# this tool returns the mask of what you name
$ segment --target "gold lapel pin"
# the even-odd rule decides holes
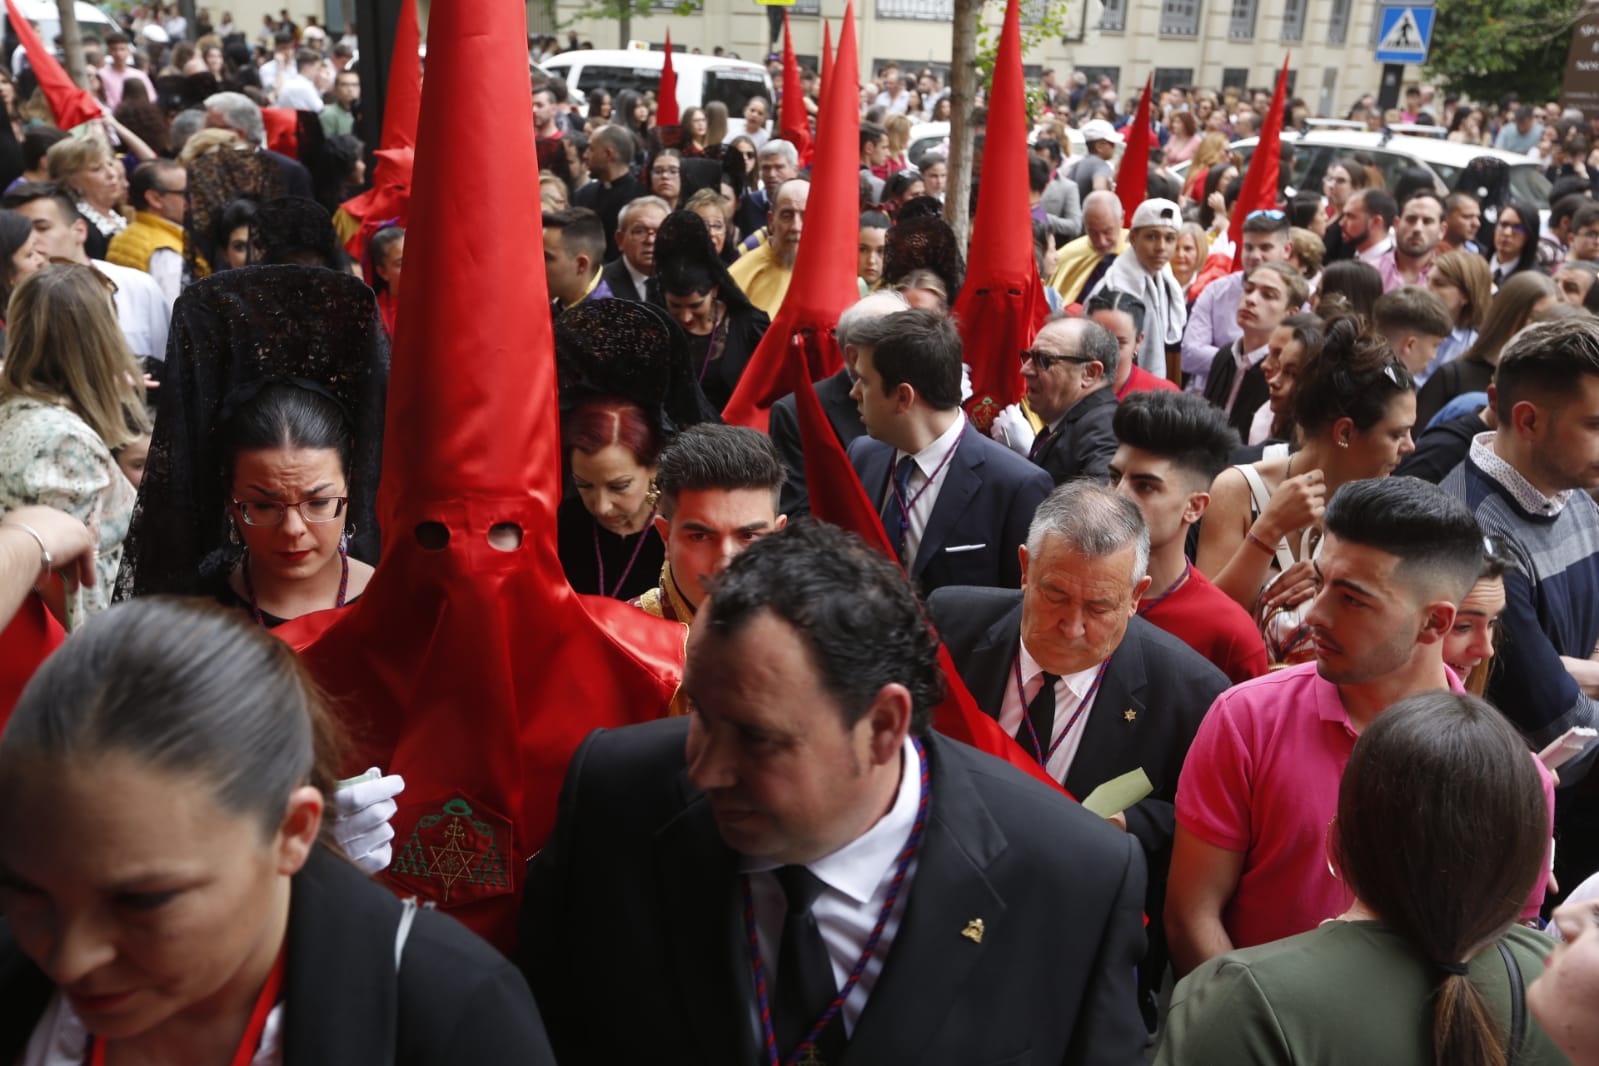
[[[985,931],[985,925],[981,917],[968,922],[962,931],[961,935],[975,943],[981,944]]]
[[[1137,712],[1129,707],[1124,713],[1125,720],[1130,723],[1136,721],[1137,717]]]

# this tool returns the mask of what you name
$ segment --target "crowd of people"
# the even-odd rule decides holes
[[[984,409],[988,349],[959,320],[986,234],[946,223],[948,145],[908,157],[911,123],[947,118],[951,95],[936,71],[886,64],[841,108],[814,71],[771,65],[802,108],[760,95],[681,108],[649,91],[586,92],[522,66],[521,40],[483,44],[463,11],[434,8],[424,112],[483,70],[523,93],[505,113],[533,127],[515,146],[495,115],[459,116],[464,141],[416,164],[471,175],[536,157],[540,179],[505,174],[504,228],[440,249],[456,188],[410,184],[411,154],[367,172],[353,43],[281,15],[254,44],[230,20],[139,7],[85,53],[102,118],[57,129],[43,52],[17,51],[0,124],[0,620],[0,1059],[36,1066],[154,1061],[612,1062],[1515,1063],[1599,1062],[1599,418],[1599,219],[1582,116],[1506,100],[1491,109],[1418,85],[1393,114],[1361,99],[1350,118],[1448,127],[1450,139],[1538,155],[1554,185],[1548,205],[1513,198],[1507,167],[1485,156],[1452,191],[1426,171],[1390,177],[1356,151],[1327,165],[1320,189],[1295,190],[1286,139],[1277,184],[1251,190],[1232,141],[1309,116],[1268,93],[1173,88],[1148,101],[1150,160],[1125,158],[1139,104],[1106,79],[1044,71],[1026,145],[979,132],[973,190],[1026,173],[1038,318],[1004,364],[1015,393]],[[553,827],[375,756],[386,723],[322,673],[315,642],[384,590],[414,471],[389,465],[436,447],[465,489],[413,536],[453,583],[533,565],[546,541],[561,615],[515,640],[558,646],[589,618],[640,664],[666,647],[675,694],[590,734],[575,697],[563,705]],[[773,402],[752,394],[753,377],[819,337],[772,335],[819,277],[796,276],[812,202],[855,231],[849,305],[822,325],[828,373]],[[547,529],[490,518],[484,555],[451,540],[498,505],[483,476],[504,426],[475,424],[476,409],[521,404],[522,366],[549,462]],[[498,320],[528,327],[500,352],[460,350],[424,309],[472,307],[528,280],[525,224],[542,234],[544,289]],[[418,382],[482,372],[496,393],[417,421]],[[452,674],[497,676],[499,649],[459,648]],[[400,288],[407,227],[430,280]],[[371,651],[425,660],[426,640]],[[855,123],[827,145],[829,113]],[[561,46],[532,37],[529,63]]]

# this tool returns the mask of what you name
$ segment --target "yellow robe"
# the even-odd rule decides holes
[[[1068,303],[1077,299],[1080,290],[1102,257],[1091,245],[1088,237],[1084,235],[1067,243],[1059,253],[1057,269],[1048,282]],[[1118,255],[1127,249],[1127,232],[1125,228],[1112,252]]]
[[[769,244],[763,244],[758,248],[748,252],[733,263],[728,272],[750,302],[774,319],[783,301],[792,276],[792,268],[783,266]]]

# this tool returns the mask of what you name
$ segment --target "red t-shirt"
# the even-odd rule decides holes
[[[1196,569],[1191,569],[1189,580],[1178,590],[1161,601],[1142,615],[1145,619],[1181,640],[1224,672],[1236,684],[1264,674],[1269,664],[1262,636],[1247,611],[1211,583]]]
[[[1166,379],[1152,374],[1135,365],[1124,385],[1115,392],[1118,402],[1133,392],[1166,390],[1171,391],[1178,391],[1178,386]]]

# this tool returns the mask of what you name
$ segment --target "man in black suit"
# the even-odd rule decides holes
[[[909,305],[899,293],[885,290],[870,294],[843,312],[835,328],[835,334],[846,364],[835,374],[812,385],[831,426],[844,448],[866,433],[858,408],[851,394],[854,385],[855,335],[858,326],[875,318],[909,309]],[[779,399],[770,409],[768,432],[782,457],[787,473],[779,510],[792,518],[809,513],[809,499],[805,481],[804,459],[799,430],[795,395],[791,393]]]
[[[650,303],[664,307],[664,297],[655,278],[654,250],[656,234],[670,210],[666,202],[657,196],[640,196],[626,205],[619,215],[615,238],[621,253],[620,258],[606,264],[602,271],[602,280],[615,298]]]
[[[246,96],[236,92],[219,92],[206,97],[206,127],[232,130],[263,155],[271,159],[281,174],[283,196],[312,198],[313,190],[308,169],[297,160],[267,148],[267,136],[260,106]]]
[[[1149,534],[1138,507],[1108,488],[1080,480],[1058,487],[1038,510],[1022,554],[1023,590],[945,588],[930,597],[929,610],[968,689],[985,712],[991,715],[1079,799],[1103,783],[1141,768],[1153,789],[1150,795],[1110,820],[1138,839],[1151,872],[1146,910],[1151,918],[1151,953],[1140,970],[1140,990],[1146,997],[1159,987],[1167,956],[1159,921],[1175,823],[1174,806],[1182,763],[1207,708],[1230,683],[1226,675],[1176,638],[1137,617],[1140,598],[1148,587]]]
[[[607,237],[606,261],[615,259],[619,251],[614,235],[617,230],[622,209],[638,197],[648,195],[649,189],[635,177],[632,170],[635,146],[632,134],[620,126],[608,125],[597,129],[589,140],[584,160],[593,179],[573,193],[571,206],[588,208],[599,215]]]
[[[1017,554],[1035,509],[1051,489],[1048,475],[969,426],[961,409],[961,340],[950,318],[930,310],[908,310],[863,323],[855,339],[857,380],[852,391],[868,435],[849,444],[848,454],[869,496],[879,507],[889,539],[911,577],[927,592],[946,585],[986,585],[1015,589],[1021,582]]]
[[[833,527],[803,523],[758,541],[730,563],[690,632],[684,683],[692,714],[591,736],[570,764],[554,834],[532,864],[519,955],[564,1066],[641,1062],[749,1066],[771,1060],[933,1066],[993,1063],[1129,1064],[1140,1061],[1144,1034],[1134,1006],[1133,968],[1142,949],[1143,860],[1132,842],[1046,786],[987,755],[928,731],[930,714],[942,691],[935,641],[899,568]]]
[[[1084,476],[1104,483],[1117,443],[1111,424],[1117,402],[1114,389],[1119,351],[1115,337],[1100,325],[1087,319],[1059,317],[1046,322],[1023,358],[1022,370],[1029,407],[1045,426],[1031,442],[1016,433],[1015,420],[1005,420],[1009,444],[1048,472],[1055,485]]]

